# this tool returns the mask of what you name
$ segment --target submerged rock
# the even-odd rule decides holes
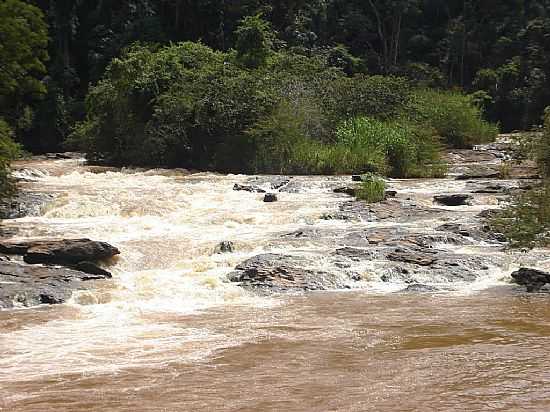
[[[517,271],[513,272],[511,275],[514,280],[517,284],[526,286],[528,292],[536,292],[540,290],[545,284],[550,283],[550,273],[539,270],[527,268],[522,268]]]
[[[351,196],[355,196],[356,194],[356,188],[345,186],[344,187],[340,187],[333,189],[333,192],[336,193],[341,194],[345,194]]]
[[[61,267],[53,267],[33,266],[7,261],[0,261],[0,308],[10,308],[16,306],[23,306],[27,307],[42,304],[60,304],[70,298],[73,291],[83,288],[83,282],[109,278],[111,274],[92,274]]]
[[[456,206],[469,205],[471,204],[472,196],[468,194],[447,194],[445,195],[438,195],[434,196],[434,201],[440,204],[447,206]]]
[[[25,262],[33,264],[42,263],[68,265],[73,265],[82,262],[90,261],[94,262],[107,259],[121,253],[116,247],[104,242],[93,241],[88,239],[64,239],[62,240],[42,240],[22,242],[0,242],[0,253],[4,253],[10,255],[22,255]]]
[[[297,290],[307,291],[348,288],[346,281],[359,279],[358,275],[335,274],[314,268],[314,262],[306,257],[275,254],[262,254],[251,258],[238,265],[233,272],[228,275],[228,279],[232,282],[238,282],[243,287],[249,289],[258,289],[268,291],[279,292]]]

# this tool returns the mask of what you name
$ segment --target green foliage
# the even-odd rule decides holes
[[[1,41],[0,54],[1,69],[0,74],[0,95],[15,95],[23,96],[28,94],[33,95],[45,93],[45,88],[38,77],[46,72],[45,62],[48,58],[47,49],[47,27],[42,13],[39,8],[19,0],[3,0],[0,4],[0,37]]]
[[[384,180],[380,177],[376,175],[372,174],[367,174],[362,176],[362,181],[359,188],[356,191],[356,197],[359,199],[364,200],[368,203],[375,203],[383,201],[385,198],[386,184]]]
[[[20,147],[12,140],[14,135],[13,131],[4,120],[0,118],[0,199],[4,198],[13,194],[15,187],[10,177],[10,172],[9,170],[10,162],[20,155]]]
[[[492,229],[504,234],[509,241],[512,247],[523,247],[550,246],[550,183],[546,183],[534,189],[514,197],[511,204],[499,213],[497,217],[492,219],[490,223]]]
[[[438,177],[446,174],[440,158],[441,146],[435,134],[428,128],[401,121],[381,121],[364,117],[359,117],[354,119],[343,122],[337,132],[339,144],[350,148],[355,152],[364,154],[364,159],[369,161],[363,165],[363,171],[372,171],[396,177]]]
[[[447,145],[457,148],[468,148],[477,144],[486,143],[494,140],[498,133],[498,128],[483,119],[480,108],[474,104],[472,97],[456,92],[443,91],[426,89],[422,89],[415,92],[409,107],[405,113],[405,117],[421,124],[427,124],[436,130],[437,134],[444,138]]]
[[[539,141],[535,144],[535,155],[539,168],[545,179],[550,179],[550,107],[545,110],[545,117],[544,130],[542,134]]]
[[[270,24],[258,15],[254,16],[247,16],[241,21],[236,31],[236,37],[235,48],[237,52],[237,58],[240,63],[249,68],[257,68],[266,64],[267,59],[272,52],[273,45],[273,41],[275,37]]]

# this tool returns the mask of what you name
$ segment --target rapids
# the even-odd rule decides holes
[[[488,269],[473,282],[457,282],[435,293],[405,293],[406,283],[381,279],[384,262],[358,262],[353,268],[363,280],[349,283],[349,290],[308,293],[257,294],[227,280],[228,274],[242,261],[265,252],[311,256],[320,270],[340,271],[328,255],[330,244],[309,238],[280,241],[283,235],[306,229],[338,233],[361,228],[377,229],[394,228],[430,234],[452,216],[472,216],[487,208],[498,208],[502,200],[493,195],[477,195],[474,205],[455,208],[433,205],[434,194],[466,191],[468,182],[452,180],[392,180],[390,186],[419,206],[441,210],[419,221],[413,218],[354,222],[320,217],[337,213],[349,198],[333,193],[331,188],[349,183],[349,177],[294,177],[291,183],[301,189],[278,193],[279,201],[270,205],[262,202],[262,194],[232,191],[233,183],[249,183],[250,176],[159,170],[123,170],[92,168],[79,159],[24,161],[15,172],[24,191],[46,193],[54,198],[26,217],[5,221],[2,226],[16,240],[39,237],[58,238],[91,238],[113,244],[123,252],[110,268],[114,278],[75,293],[65,305],[0,310],[0,411],[168,411],[191,410],[287,411],[504,410],[548,410],[550,403],[545,385],[550,380],[550,314],[546,295],[527,295],[510,283],[510,273],[522,264],[535,264],[542,269],[550,268],[546,251],[510,252],[491,242],[478,241],[463,245],[444,243],[439,246],[455,253],[478,256],[488,261]],[[234,241],[235,253],[214,253],[221,241]],[[439,287],[442,280],[426,275],[414,281]]]

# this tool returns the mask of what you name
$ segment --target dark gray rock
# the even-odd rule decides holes
[[[386,190],[385,193],[385,198],[395,198],[397,195],[397,191],[395,190]]]
[[[111,273],[100,267],[96,264],[92,262],[86,261],[77,263],[74,267],[74,269],[88,274],[95,275],[99,276],[103,278],[110,278],[112,277]]]
[[[245,191],[253,193],[266,193],[266,190],[263,189],[257,186],[245,185],[241,185],[236,183],[235,185],[234,183],[233,190],[236,191]]]
[[[447,206],[455,206],[470,205],[471,199],[472,201],[472,196],[468,194],[447,194],[443,195],[438,195],[434,196],[434,201],[440,204]]]
[[[536,292],[540,290],[545,284],[550,283],[550,273],[539,270],[527,268],[522,268],[517,271],[513,272],[511,275],[514,280],[517,284],[526,286],[528,292]]]
[[[22,242],[0,242],[0,253],[15,255],[23,255],[24,261],[31,264],[42,263],[68,265],[73,265],[81,262],[88,261],[94,262],[107,259],[121,253],[117,248],[104,242],[93,241],[88,239],[64,239],[62,240],[42,240]]]
[[[263,199],[264,202],[269,203],[277,202],[278,199],[276,194],[272,193],[266,193]]]
[[[229,241],[221,241],[216,247],[214,251],[215,254],[228,253],[233,253],[235,249],[235,246],[233,242]]]
[[[346,281],[359,279],[359,275],[336,274],[314,268],[314,262],[306,257],[275,254],[262,254],[251,258],[238,265],[233,272],[228,275],[228,279],[232,282],[238,282],[243,288],[273,292],[298,291],[306,291],[349,288]]]
[[[0,308],[10,308],[16,306],[23,306],[27,307],[42,304],[60,304],[70,298],[73,291],[84,287],[86,281],[105,279],[111,276],[99,274],[90,274],[66,268],[56,267],[31,266],[12,262],[0,261]]]
[[[333,189],[333,192],[336,193],[341,194],[345,194],[351,196],[355,196],[356,194],[356,188],[352,187],[344,186],[345,187],[340,187]]]

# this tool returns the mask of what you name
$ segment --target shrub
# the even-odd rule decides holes
[[[9,169],[10,161],[18,157],[20,153],[20,146],[12,141],[13,135],[13,131],[5,121],[0,118],[0,199],[12,195],[15,189],[15,187],[10,177],[10,171]]]
[[[369,203],[374,203],[383,201],[385,198],[386,183],[382,178],[376,175],[372,174],[367,174],[362,176],[362,182],[360,186],[356,191],[356,197]]]
[[[344,121],[337,130],[338,144],[343,145],[358,153],[363,153],[368,162],[363,165],[365,171],[373,171],[383,174],[388,174],[394,177],[439,176],[444,174],[444,168],[441,163],[440,158],[441,147],[435,135],[427,128],[421,128],[413,124],[405,122],[386,122],[364,117],[359,117],[352,120]]]
[[[512,247],[523,247],[546,246],[550,246],[550,183],[548,182],[536,188],[512,198],[511,204],[490,221],[491,229],[504,234],[509,241]]]
[[[440,136],[444,138],[449,146],[457,148],[470,148],[474,145],[493,141],[498,133],[498,127],[483,120],[481,110],[473,102],[472,97],[456,92],[422,89],[414,92],[409,106],[404,112],[404,117],[415,122],[428,125],[435,129]]]

